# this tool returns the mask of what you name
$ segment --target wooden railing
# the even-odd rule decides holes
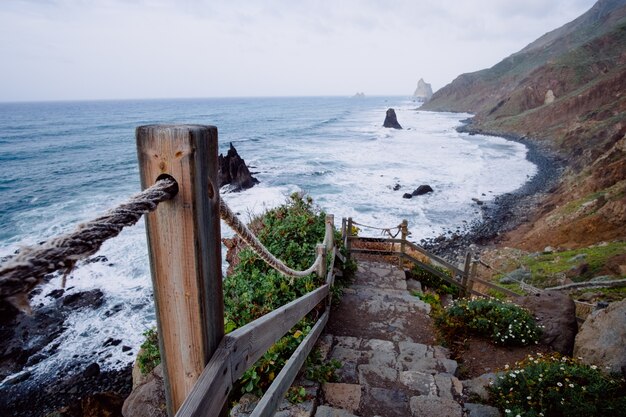
[[[323,303],[320,317],[275,379],[253,412],[253,416],[272,416],[290,386],[328,320],[331,300],[330,289],[334,283],[334,262],[338,252],[334,239],[334,220],[332,214],[326,217],[324,243],[317,244],[316,255],[321,258],[316,273],[326,281],[322,286],[224,336],[224,312],[221,275],[220,200],[217,178],[217,128],[211,126],[187,125],[166,126],[154,125],[138,127],[136,133],[142,185],[145,189],[164,176],[175,180],[178,185],[178,194],[171,200],[161,204],[158,210],[148,215],[146,221],[161,357],[164,368],[165,391],[169,415],[183,417],[218,416],[224,411],[228,396],[237,380],[275,343],[317,306]]]
[[[353,218],[343,219],[342,230],[346,230],[345,244],[349,254],[361,254],[379,256],[397,256],[402,267],[406,260],[447,282],[459,288],[464,295],[489,296],[475,289],[476,283],[499,292],[505,295],[514,297],[521,295],[509,289],[477,277],[477,269],[480,263],[478,259],[474,258],[469,251],[466,255],[463,270],[448,261],[430,252],[407,239],[408,233],[408,224],[405,219],[401,225],[401,238],[388,238],[360,237],[353,234]],[[386,250],[361,248],[354,248],[356,242],[367,243],[379,243],[388,244],[390,248]],[[410,254],[411,251],[419,253],[428,259],[427,263]],[[440,269],[448,271],[447,273]]]

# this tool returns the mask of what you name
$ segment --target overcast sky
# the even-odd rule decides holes
[[[367,95],[410,95],[421,77],[438,89],[454,79],[457,75],[491,66],[543,34],[572,20],[590,8],[596,0],[302,0],[0,0],[0,101],[91,99],[256,96],[347,95],[362,91]]]

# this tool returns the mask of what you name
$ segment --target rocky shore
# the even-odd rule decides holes
[[[503,137],[508,140],[524,144],[528,148],[527,159],[537,166],[537,173],[526,183],[515,191],[498,196],[492,201],[488,202],[476,201],[482,212],[482,219],[469,225],[463,230],[449,230],[435,238],[421,240],[420,244],[434,253],[453,259],[464,257],[465,253],[470,247],[475,250],[480,246],[484,246],[496,242],[500,235],[530,220],[529,215],[537,208],[541,198],[555,187],[564,167],[564,161],[535,140],[514,134],[494,134],[477,129],[473,126],[472,119],[468,119],[456,130],[472,135],[477,134]]]

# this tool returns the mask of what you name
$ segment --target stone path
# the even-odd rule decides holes
[[[340,383],[326,383],[322,388],[323,393],[315,417],[379,416],[383,417],[402,416],[464,416],[467,412],[457,400],[461,398],[463,386],[454,375],[457,368],[457,362],[450,359],[447,349],[435,345],[431,320],[428,314],[430,306],[408,292],[404,272],[391,264],[360,261],[355,281],[345,292],[339,305],[334,306],[325,334],[319,342],[319,347],[328,352],[328,357],[342,362],[343,366],[338,372]]]

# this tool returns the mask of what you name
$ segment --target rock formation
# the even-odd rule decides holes
[[[399,123],[397,119],[395,111],[393,108],[390,108],[386,111],[386,115],[383,126],[387,128],[402,129],[402,127]]]
[[[225,158],[221,153],[219,156],[219,164],[218,179],[220,188],[226,185],[231,185],[231,191],[235,192],[244,190],[250,188],[259,183],[257,179],[252,176],[244,160],[240,157],[232,142]]]
[[[357,98],[361,98],[365,97],[365,96],[364,92],[358,92],[352,97]]]
[[[421,100],[425,102],[429,100],[432,97],[433,93],[432,89],[431,84],[427,83],[421,78],[418,82],[417,87],[413,95],[416,98]]]
[[[584,362],[591,365],[596,365],[603,368],[608,367],[611,372],[626,372],[626,300],[613,303],[605,309],[599,310],[591,314],[583,324],[575,340],[574,357],[582,357]]]
[[[403,194],[403,198],[411,199],[413,196],[417,196],[429,193],[434,191],[430,185],[422,184],[411,193],[407,193]]]
[[[546,93],[544,101],[545,106],[546,105],[554,103],[555,97],[553,90],[549,89]]]
[[[531,311],[540,325],[544,326],[540,341],[542,344],[550,346],[561,354],[567,355],[571,355],[573,350],[575,337],[578,329],[576,317],[576,308],[574,303],[568,295],[554,291],[546,291],[537,295],[516,298],[515,303]]]

